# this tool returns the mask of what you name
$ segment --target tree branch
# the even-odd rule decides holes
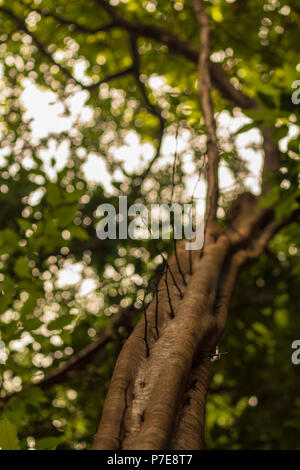
[[[97,353],[105,347],[108,343],[122,337],[118,331],[120,327],[125,327],[127,337],[131,330],[131,321],[134,315],[136,315],[139,309],[126,308],[128,309],[121,309],[118,313],[113,316],[112,320],[96,340],[75,354],[62,365],[52,371],[39,382],[35,383],[25,384],[20,392],[16,392],[9,395],[0,400],[0,410],[5,404],[5,403],[18,394],[24,391],[36,386],[43,389],[47,389],[52,386],[63,382],[68,379],[72,371],[81,369],[94,358]]]
[[[141,79],[140,62],[140,58],[137,45],[137,36],[133,34],[130,34],[130,46],[131,50],[133,74],[135,78],[141,94],[148,110],[151,114],[155,116],[159,119],[159,123],[157,131],[157,138],[158,142],[155,154],[154,155],[148,166],[142,175],[142,179],[144,180],[150,172],[153,165],[159,156],[165,127],[165,121],[162,116],[160,108],[156,105],[151,103],[149,99],[145,85]]]
[[[208,156],[207,167],[207,188],[206,203],[205,228],[209,227],[216,219],[216,215],[218,203],[218,176],[219,154],[216,132],[216,124],[214,116],[214,108],[211,95],[211,83],[209,63],[210,51],[210,22],[202,0],[193,0],[193,6],[200,31],[201,50],[199,56],[198,71],[199,69],[199,91],[201,102],[203,115],[208,134],[207,139],[207,152]]]
[[[162,27],[152,24],[140,22],[134,19],[129,19],[119,12],[117,8],[112,6],[105,0],[95,0],[99,6],[103,9],[110,15],[112,20],[116,27],[120,27],[139,36],[155,40],[168,46],[170,52],[181,55],[197,65],[199,52],[197,48],[189,41],[183,39]],[[244,109],[256,108],[256,101],[235,88],[231,83],[226,73],[220,65],[215,63],[209,62],[209,66],[213,82],[216,88],[221,92],[223,96],[236,105]]]
[[[152,24],[143,23],[133,19],[128,19],[119,12],[117,8],[113,7],[104,0],[95,0],[99,6],[109,14],[112,20],[112,22],[98,30],[106,31],[118,27],[126,30],[139,36],[155,40],[168,46],[170,52],[180,55],[196,64],[198,63],[198,49],[189,41],[182,39],[175,34],[162,27]],[[226,73],[220,65],[215,63],[209,62],[211,76],[215,87],[220,91],[222,95],[235,105],[245,109],[255,108],[257,105],[256,101],[239,90],[235,89]],[[18,22],[19,26],[24,30],[25,23],[16,16],[12,11],[5,7],[1,6],[0,9],[1,10]],[[33,33],[26,28],[26,33],[33,37]],[[82,28],[82,26],[74,23],[77,28]],[[59,16],[58,21],[63,19]],[[79,83],[80,86],[87,87]],[[67,70],[67,75],[70,76]]]
[[[269,181],[269,177],[271,173],[279,170],[280,166],[280,153],[278,145],[274,139],[272,135],[272,128],[265,128],[262,130],[263,138],[263,147],[265,155],[264,161],[263,172],[262,189],[262,193],[264,193],[270,188]]]
[[[132,73],[132,66],[125,69],[111,74],[95,83],[89,84],[91,85],[86,85],[77,80],[68,69],[61,64],[57,62],[49,52],[45,46],[37,36],[33,32],[28,29],[24,20],[20,18],[8,8],[0,6],[0,11],[4,12],[8,16],[15,22],[19,25],[20,29],[24,31],[26,34],[30,35],[32,39],[41,53],[53,64],[57,66],[66,77],[74,81],[78,85],[84,89],[89,90],[96,88],[102,84],[124,76]]]
[[[47,18],[52,18],[62,25],[71,26],[77,31],[85,33],[94,34],[101,32],[105,32],[110,30],[115,27],[115,23],[111,22],[103,26],[95,27],[96,28],[91,28],[85,25],[80,24],[71,19],[64,18],[54,12],[53,12],[46,8],[30,8],[29,6],[30,11],[39,13],[42,17]]]

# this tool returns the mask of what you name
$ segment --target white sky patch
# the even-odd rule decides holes
[[[166,81],[165,77],[159,76],[154,74],[149,78],[148,83],[149,85],[153,90],[157,90],[161,91],[165,88],[169,89],[170,88]]]
[[[199,175],[195,174],[186,178],[187,194],[190,201],[193,197],[196,212],[201,215],[204,215],[205,211],[205,204],[206,190],[207,186],[206,181],[202,178],[199,179]]]
[[[75,264],[71,264],[60,270],[59,270],[58,274],[58,278],[56,282],[56,287],[61,288],[76,284],[80,282],[82,278],[82,277],[81,273],[83,269],[83,265],[81,263],[77,263]]]
[[[54,92],[48,90],[46,91],[39,88],[29,80],[24,80],[24,89],[21,98],[26,111],[24,116],[27,120],[31,119],[32,142],[37,143],[39,139],[44,138],[51,133],[59,133],[70,130],[76,119],[80,116],[83,121],[91,120],[91,110],[84,105],[87,98],[87,92],[78,92],[67,100],[67,102],[70,112],[70,116],[63,115],[64,111],[64,107],[62,103],[58,101],[57,96]]]
[[[88,77],[86,77],[85,72],[88,66],[88,62],[83,59],[79,59],[81,60],[76,60],[76,61],[73,67],[73,71],[75,79],[78,80],[82,81],[84,83]]]
[[[282,152],[286,152],[288,147],[288,144],[290,140],[295,138],[299,136],[300,128],[299,126],[295,125],[290,125],[288,136],[284,137],[280,142],[280,149]]]
[[[0,150],[0,168],[3,167],[5,167],[7,165],[7,161],[5,157],[9,155],[10,154],[10,150],[9,147],[6,147]]]
[[[43,314],[42,321],[45,321],[43,322],[48,323],[56,319],[58,315],[58,309],[54,309],[54,305],[50,306],[46,305],[43,310]],[[41,326],[44,327],[44,325]]]
[[[58,133],[66,131],[71,127],[72,121],[72,117],[62,117],[61,115],[64,110],[63,104],[56,101],[56,96],[53,92],[41,90],[33,84],[28,81],[26,81],[24,92],[22,94],[22,99],[26,112],[24,117],[28,120],[32,119],[31,123],[32,137],[34,142],[36,142],[41,138],[45,138],[50,133]]]
[[[142,168],[146,168],[148,162],[153,158],[155,151],[154,147],[149,143],[141,143],[139,135],[134,131],[129,131],[126,135],[124,140],[125,144],[119,147],[113,146],[110,149],[110,151],[113,155],[115,159],[123,163],[124,168],[127,173],[130,174],[137,172],[138,173]]]
[[[42,198],[46,192],[45,188],[38,188],[38,189],[30,193],[29,197],[28,198],[28,204],[33,207],[40,203],[40,202]]]
[[[262,143],[262,138],[260,133],[258,129],[251,129],[251,130],[238,136],[236,143],[238,151],[241,157],[246,161],[251,174],[245,180],[245,184],[250,188],[253,193],[258,194],[260,190],[261,173],[263,161],[263,153],[250,148],[248,147],[252,144],[261,145]]]
[[[126,172],[131,173],[135,172],[141,165],[142,161],[141,160],[141,148],[139,136],[133,131],[128,132],[125,138],[125,145],[117,147],[113,145],[110,150],[116,160],[118,160],[124,163],[124,168]]]
[[[75,121],[79,118],[82,123],[92,120],[92,109],[84,105],[87,98],[87,92],[78,92],[67,100],[71,116],[63,116],[64,108],[54,92],[41,90],[29,80],[24,80],[25,87],[22,98],[26,112],[26,119],[32,119],[31,124],[33,140],[37,141],[51,133],[59,133],[70,130]],[[109,147],[114,159],[123,163],[125,169],[129,174],[142,171],[153,157],[155,150],[151,143],[141,143],[139,135],[134,130],[127,132],[124,145]],[[255,193],[259,193],[259,187],[262,163],[262,152],[249,148],[252,144],[261,146],[261,136],[258,129],[253,129],[236,137],[236,145],[241,158],[247,162],[251,174],[244,183]],[[176,150],[182,159],[189,154],[190,141],[191,135],[190,130],[181,130],[176,142],[175,135],[167,135],[163,140],[160,159],[156,163],[159,168],[163,168],[167,163],[172,164]],[[107,193],[113,193],[112,178],[106,167],[103,157],[91,153],[82,167],[85,176],[88,181],[102,184]],[[68,158],[69,150],[67,140],[57,145],[53,139],[49,141],[48,149],[41,151],[41,156],[44,161],[45,170],[52,179],[56,172],[63,168]],[[217,118],[219,138],[224,140],[251,120],[239,112],[234,118],[225,110],[219,114]],[[233,176],[225,163],[221,162],[219,170],[219,181],[221,190],[232,189],[234,182]],[[165,78],[154,74],[150,77],[148,82],[154,93],[159,93],[170,88]],[[187,161],[186,167],[190,175],[187,179],[187,193],[191,196],[199,175],[193,175],[193,163]],[[197,186],[195,197],[198,201],[199,207],[204,205],[206,186],[205,181],[200,181]],[[77,78],[83,79],[86,65],[84,61],[77,63]],[[115,172],[115,177],[121,178],[122,172]],[[56,165],[53,165],[53,157]]]
[[[189,140],[190,136],[190,132],[188,130],[184,130],[177,138],[173,135],[168,135],[163,139],[162,148],[162,154],[163,158],[161,163],[164,164],[168,161],[169,162],[174,160],[175,153],[181,154],[183,152],[188,149]]]
[[[68,160],[69,156],[69,141],[65,140],[58,144],[54,139],[50,139],[48,143],[48,148],[44,150],[41,150],[39,154],[40,158],[44,161],[44,169],[50,178],[50,179],[54,179],[57,172],[61,171],[65,166]],[[54,160],[54,166],[52,161],[52,160]]]
[[[220,189],[226,191],[226,189],[232,188],[233,184],[234,186],[235,181],[232,174],[228,168],[224,163],[225,162],[221,162],[219,166],[219,181]]]
[[[11,341],[9,344],[10,349],[16,351],[20,351],[24,350],[25,347],[33,342],[33,338],[30,334],[30,333],[25,332],[27,333],[22,334],[22,336],[20,339]]]
[[[94,292],[97,286],[97,284],[95,280],[93,279],[84,279],[81,284],[79,291],[79,296],[82,297],[92,293],[93,292]]]
[[[240,157],[246,162],[250,172],[250,176],[244,181],[245,185],[249,187],[253,193],[259,194],[260,188],[260,184],[263,159],[263,152],[249,148],[252,146],[262,146],[262,138],[258,129],[254,128],[246,132],[236,136],[236,147]],[[240,113],[235,117],[230,116],[229,112],[223,111],[217,116],[218,137],[222,139],[230,136],[238,131],[243,126],[251,122],[249,118]],[[224,168],[220,167],[219,172],[220,188],[224,190],[227,186],[231,186],[234,182],[231,173]]]
[[[93,153],[89,154],[87,162],[82,165],[82,169],[84,173],[86,179],[91,182],[97,183],[101,183],[104,187],[104,189],[109,193],[113,193],[114,189],[111,183],[112,178],[106,167],[105,162],[103,158]]]

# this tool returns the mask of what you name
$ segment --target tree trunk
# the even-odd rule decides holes
[[[285,221],[277,222],[273,220],[273,211],[269,209],[259,209],[258,198],[247,192],[239,196],[227,214],[226,229],[222,229],[217,222],[218,194],[218,168],[220,159],[211,91],[210,44],[210,22],[203,0],[193,0],[192,4],[199,27],[201,47],[198,60],[199,78],[199,93],[203,117],[207,132],[207,187],[205,221],[205,243],[201,252],[187,252],[183,242],[165,266],[165,270],[158,284],[154,299],[124,346],[117,362],[94,443],[94,449],[202,449],[204,445],[205,407],[211,372],[211,360],[226,325],[229,303],[239,271],[246,262],[259,256],[269,240]],[[270,129],[263,129],[265,159],[263,173],[262,196],[267,190],[267,175],[279,168],[279,151]]]
[[[278,224],[272,222],[271,211],[258,209],[256,197],[246,193],[235,201],[235,216],[226,230],[217,229],[209,234],[210,243],[205,245],[203,252],[192,252],[193,263],[190,267],[190,257],[184,243],[178,246],[178,256],[172,256],[159,282],[154,299],[122,349],[114,371],[93,449],[202,449],[204,444],[205,412],[206,398],[211,376],[211,359],[226,324],[229,301],[241,266],[249,259],[257,257],[263,250],[267,242],[278,228]]]

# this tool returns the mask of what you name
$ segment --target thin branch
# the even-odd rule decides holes
[[[133,33],[137,36],[149,38],[165,44],[170,52],[183,56],[186,59],[196,64],[198,63],[199,50],[190,41],[182,39],[178,35],[173,33],[162,27],[152,24],[141,22],[135,19],[129,19],[119,12],[118,8],[112,6],[105,0],[95,0],[97,4],[109,14],[115,26],[125,29],[129,32]],[[236,105],[244,109],[251,109],[257,106],[256,101],[234,87],[226,73],[220,65],[215,63],[209,62],[209,66],[214,86],[220,91],[223,96]]]
[[[180,261],[178,256],[177,245],[177,241],[175,237],[175,232],[174,217],[172,217],[173,240],[173,241],[175,257],[178,271],[179,272],[182,279],[183,283],[185,286],[187,285],[184,274],[181,267]],[[176,146],[174,155],[172,171],[172,187],[170,204],[172,207],[174,194],[175,180],[176,169],[178,150],[177,152],[178,136],[178,125],[176,129],[176,134],[175,138],[176,142]]]
[[[162,27],[152,24],[143,23],[133,19],[128,19],[119,12],[117,8],[113,7],[104,0],[95,0],[100,8],[104,9],[110,16],[112,20],[109,24],[101,28],[101,30],[110,30],[114,28],[122,28],[138,36],[144,37],[158,41],[166,45],[171,53],[174,53],[182,56],[196,64],[198,61],[198,50],[190,41],[182,39],[175,34]],[[221,93],[221,94],[235,105],[239,106],[243,109],[249,109],[257,107],[256,101],[234,87],[226,73],[220,65],[210,62],[209,65],[213,82],[215,86]],[[0,9],[7,14],[16,18],[12,11],[2,6]],[[27,31],[28,34],[32,35],[32,31]],[[77,28],[82,26],[77,24]]]
[[[272,220],[261,232],[258,237],[253,240],[251,246],[243,252],[244,254],[245,260],[250,259],[256,259],[262,254],[266,247],[268,243],[279,230],[292,220],[292,218],[287,219],[277,220]]]
[[[153,157],[148,166],[144,171],[142,175],[142,180],[143,180],[147,177],[151,170],[156,160],[159,158],[161,150],[162,142],[164,134],[165,127],[165,123],[164,119],[160,119],[157,131],[157,144],[156,151]]]
[[[72,371],[81,369],[94,358],[95,354],[101,350],[110,342],[115,340],[121,336],[118,331],[121,326],[125,326],[129,333],[131,329],[130,324],[132,317],[141,309],[135,309],[129,308],[127,309],[120,309],[120,311],[113,316],[112,320],[96,340],[82,349],[63,364],[46,375],[44,379],[36,383],[25,384],[20,392],[18,392],[8,395],[0,400],[0,410],[4,405],[4,404],[14,396],[24,391],[36,386],[43,389],[47,389],[52,386],[63,382],[67,379]]]
[[[150,238],[157,253],[162,257],[163,262],[162,264],[164,270],[165,265],[170,272],[173,282],[178,292],[181,299],[183,298],[183,295],[181,290],[177,283],[173,273],[166,257],[165,256],[158,248],[154,237],[152,237],[152,232],[151,228],[147,227],[150,235]]]
[[[170,312],[171,318],[174,318],[175,316],[173,307],[170,293],[169,288],[167,274],[168,276],[168,267],[166,267],[165,277],[164,280],[167,292],[170,309]]]
[[[116,72],[109,75],[100,80],[99,81],[89,85],[83,85],[81,84],[82,87],[88,90],[90,90],[99,86],[105,83],[107,83],[116,79],[123,77],[132,73],[132,68],[131,66],[127,68]]]
[[[171,205],[172,205],[174,193],[175,181],[176,168],[177,164],[178,148],[178,133],[179,127],[177,124],[175,136],[175,141],[176,143],[173,162],[172,173],[172,181],[171,200]]]
[[[157,140],[158,142],[155,154],[154,155],[148,166],[145,170],[142,175],[142,180],[144,180],[150,172],[153,165],[160,155],[161,148],[163,136],[165,128],[165,121],[162,116],[160,108],[156,105],[152,103],[149,99],[145,85],[141,79],[140,60],[137,44],[137,36],[134,34],[130,34],[130,45],[132,60],[132,71],[145,104],[148,110],[152,115],[156,116],[159,120],[157,131]]]
[[[205,228],[215,221],[218,203],[218,176],[219,154],[216,132],[216,124],[214,116],[214,109],[211,94],[211,82],[209,65],[210,49],[210,25],[209,18],[206,12],[203,0],[193,0],[193,6],[199,26],[200,32],[201,50],[199,56],[198,71],[199,69],[199,90],[204,120],[208,132],[207,141],[207,152],[208,156],[207,169],[207,190],[206,203]]]
[[[117,8],[112,6],[105,0],[95,0],[97,4],[109,14],[115,27],[120,27],[137,36],[144,37],[166,44],[170,52],[183,56],[188,60],[196,64],[198,63],[199,55],[198,49],[189,41],[184,39],[162,27],[152,24],[141,22],[135,19],[129,19],[122,14]],[[207,73],[210,73],[211,79],[213,84],[223,96],[235,105],[245,109],[254,109],[258,107],[256,100],[248,96],[244,93],[234,87],[231,82],[229,77],[220,64],[212,63],[208,56],[206,66]],[[163,126],[161,123],[160,128],[160,134],[163,135]],[[158,151],[153,160],[155,161],[160,152]],[[195,5],[199,4],[199,0],[194,0]],[[266,169],[269,167],[266,164]]]
[[[145,104],[150,112],[155,116],[161,119],[161,111],[159,107],[151,103],[148,96],[145,85],[141,79],[140,62],[140,56],[138,51],[137,40],[137,36],[133,34],[130,34],[130,45],[133,65],[132,66],[133,70],[133,74],[136,80],[142,96],[144,100]]]
[[[264,162],[263,171],[262,192],[265,193],[270,187],[269,180],[270,174],[271,174],[279,170],[280,166],[280,153],[279,148],[277,143],[274,139],[272,135],[272,128],[265,128],[262,130],[263,138],[263,147],[265,155]]]
[[[92,34],[96,34],[100,32],[105,32],[110,30],[115,27],[115,23],[111,22],[103,26],[95,27],[96,28],[91,28],[85,25],[77,23],[74,20],[65,18],[53,12],[46,8],[30,8],[29,6],[30,11],[39,13],[42,17],[47,18],[52,18],[62,25],[69,26],[73,27],[76,31]]]
[[[194,202],[195,196],[195,192],[198,185],[200,181],[201,176],[204,169],[206,168],[207,163],[207,159],[205,154],[203,157],[202,163],[199,170],[197,181],[194,187],[192,194],[191,203],[191,207],[189,211],[189,217],[192,217],[192,209]],[[189,250],[189,274],[191,275],[193,274],[192,257],[192,250]],[[203,249],[201,252],[202,253]]]
[[[247,248],[238,249],[232,256],[229,261],[228,265],[224,271],[222,284],[219,290],[215,306],[215,314],[217,319],[219,331],[223,331],[225,327],[227,319],[229,304],[234,288],[238,273],[247,262],[255,260],[263,253],[272,237],[281,229],[293,221],[296,221],[299,216],[299,211],[295,211],[290,217],[279,221],[277,220],[272,220],[266,224],[252,240],[251,245]]]
[[[28,29],[24,20],[20,18],[8,8],[0,6],[0,11],[4,12],[8,16],[15,22],[19,25],[20,29],[24,31],[26,34],[30,35],[32,39],[41,53],[53,64],[57,66],[66,77],[74,81],[78,85],[84,89],[89,90],[96,88],[102,84],[129,74],[132,73],[132,67],[129,67],[123,70],[114,73],[102,79],[95,83],[89,84],[91,85],[86,85],[76,79],[68,69],[54,59],[52,55],[38,37],[33,32]]]

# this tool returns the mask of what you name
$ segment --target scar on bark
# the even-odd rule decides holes
[[[143,301],[144,320],[145,322],[144,336],[144,340],[146,348],[146,357],[149,357],[150,353],[150,351],[147,336],[148,324],[146,307],[145,302],[146,291],[145,290]]]
[[[155,284],[155,328],[157,336],[157,337],[159,336],[158,321],[158,313],[159,299],[158,284],[160,280],[161,279],[158,279]]]
[[[125,430],[124,422],[126,414],[128,407],[128,402],[127,395],[130,384],[130,380],[127,384],[127,385],[124,390],[124,408],[121,421],[119,436],[119,441],[120,445],[119,446],[121,450],[122,445],[122,441],[124,436]]]

